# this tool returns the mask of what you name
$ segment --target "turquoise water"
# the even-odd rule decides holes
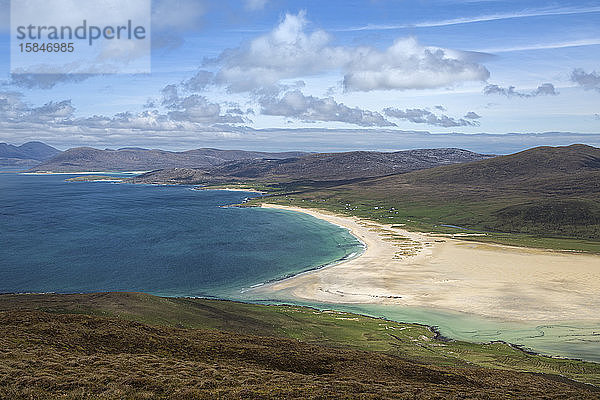
[[[341,305],[342,310],[399,321],[415,322],[433,326],[444,336],[458,340],[481,343],[500,340],[513,344],[519,345],[526,349],[547,355],[582,359],[590,361],[600,362],[600,324],[587,321],[569,321],[547,324],[507,321],[480,317],[464,313],[394,306],[370,305]],[[320,305],[326,309],[328,305]]]
[[[306,215],[255,208],[220,207],[240,202],[251,193],[223,191],[196,191],[188,187],[136,185],[103,182],[85,183],[65,183],[69,175],[23,175],[0,172],[0,292],[61,292],[138,291],[167,296],[200,296],[236,298],[242,289],[273,279],[278,279],[361,252],[362,246],[347,230]]]
[[[523,350],[532,351],[544,355],[580,359],[588,361],[600,362],[600,323],[587,321],[566,321],[558,323],[544,324],[537,322],[506,321],[478,316],[472,314],[423,308],[415,308],[390,305],[360,304],[320,303],[289,298],[271,299],[261,301],[247,293],[246,298],[260,303],[293,304],[312,307],[323,310],[337,310],[396,321],[410,323],[416,323],[434,327],[443,337],[477,343],[486,343],[494,341],[501,341],[520,346]]]

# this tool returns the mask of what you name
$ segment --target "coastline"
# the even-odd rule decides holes
[[[389,305],[465,313],[504,321],[549,323],[563,321],[600,322],[600,317],[594,315],[588,310],[600,307],[600,299],[595,294],[600,288],[600,256],[562,253],[541,250],[463,241],[445,236],[407,231],[399,228],[317,210],[263,203],[263,207],[304,213],[345,228],[367,246],[359,256],[250,289],[255,293],[310,302],[364,305]]]
[[[53,171],[28,172],[16,171],[22,175],[93,175],[118,174],[135,175],[139,175],[144,173],[151,172],[150,170],[146,171],[91,171],[69,172],[51,172]]]
[[[241,192],[245,192],[263,195],[268,193],[266,192],[253,189],[246,189],[230,187],[217,188],[213,188],[209,187],[207,188],[198,186],[193,189],[194,190],[209,190],[224,191]]]

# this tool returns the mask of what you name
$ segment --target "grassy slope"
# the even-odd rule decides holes
[[[464,164],[447,166],[332,186],[311,182],[282,186],[274,183],[273,187],[277,189],[267,201],[282,204],[320,208],[386,223],[405,224],[408,229],[446,233],[455,233],[462,230],[440,226],[441,224],[454,225],[481,231],[486,231],[487,235],[473,240],[564,250],[573,250],[600,253],[600,149],[582,145],[555,148],[547,147],[536,148],[512,155]]]
[[[565,376],[580,381],[600,385],[600,365],[581,361],[556,359],[528,354],[502,343],[481,344],[453,341],[447,342],[435,339],[435,335],[426,327],[415,324],[404,324],[339,312],[324,312],[296,306],[266,306],[214,300],[165,298],[135,293],[102,293],[86,295],[0,295],[0,311],[41,311],[55,314],[80,314],[134,321],[155,326],[162,326],[183,329],[209,329],[239,335],[252,335],[296,339],[311,345],[379,352],[401,358],[404,362],[438,368],[458,373],[462,376],[473,373],[472,369],[481,367],[514,371],[524,371]],[[79,346],[74,338],[72,346]]]

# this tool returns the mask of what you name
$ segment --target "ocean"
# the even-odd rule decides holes
[[[0,173],[0,292],[53,292],[62,293],[108,291],[140,291],[163,296],[197,296],[236,299],[243,289],[272,280],[278,279],[333,262],[360,252],[363,245],[345,229],[306,215],[258,208],[222,207],[242,202],[245,197],[257,195],[244,192],[191,190],[191,187],[139,185],[104,182],[64,182],[73,175],[24,175],[13,173]]]

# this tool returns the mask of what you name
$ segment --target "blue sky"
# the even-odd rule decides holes
[[[411,147],[464,145],[490,152],[510,151],[522,145],[583,143],[598,144],[600,128],[600,1],[501,1],[441,0],[423,1],[350,0],[308,1],[260,0],[234,1],[154,0],[152,30],[152,74],[140,75],[62,76],[55,82],[47,76],[32,76],[25,82],[10,74],[9,2],[0,0],[1,19],[0,52],[0,141],[18,143],[38,138],[63,148],[83,144],[105,147],[132,145],[178,149],[197,147],[332,150],[364,148],[393,150]],[[507,136],[515,145],[505,149],[494,136],[477,135],[458,140],[467,134],[570,132],[579,135],[536,136],[534,141]],[[404,131],[440,134],[435,142],[406,140]]]

